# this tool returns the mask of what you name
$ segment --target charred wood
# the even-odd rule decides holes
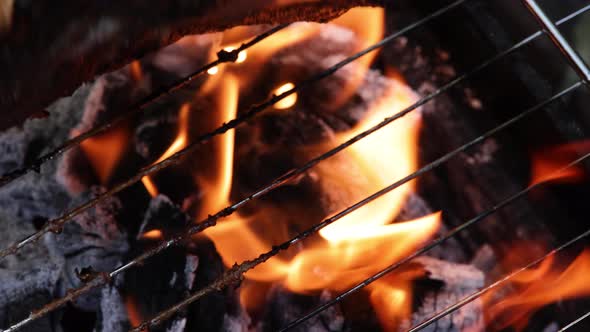
[[[0,263],[0,312],[0,328],[5,328],[18,321],[27,317],[31,311],[48,302],[59,292],[64,261],[62,258],[50,254],[45,246],[28,248],[17,255]],[[20,223],[10,216],[2,215],[0,219],[0,245],[4,245],[16,237],[21,237],[32,230],[33,226],[24,222]],[[59,311],[30,325],[23,331],[56,331],[54,322],[62,315]]]
[[[206,1],[202,2],[184,1],[169,2],[165,1],[147,3],[136,1],[107,5],[100,1],[94,1],[82,5],[74,1],[62,0],[58,3],[51,1],[15,1],[10,9],[10,19],[0,23],[0,67],[3,71],[3,79],[0,85],[0,130],[21,123],[29,116],[40,111],[51,102],[72,92],[74,88],[98,75],[121,67],[131,61],[174,42],[184,35],[218,31],[238,25],[257,24],[272,24],[305,20],[323,21],[338,16],[352,6],[379,4],[383,1],[358,0],[354,1],[333,0],[328,2],[290,1],[286,4],[280,5],[265,1],[254,0],[237,3],[222,1]]]
[[[258,328],[259,331],[274,331],[278,330],[294,320],[304,315],[309,309],[322,304],[331,299],[333,295],[328,291],[324,291],[317,295],[309,295],[295,294],[284,288],[277,286],[270,291],[269,298],[268,310],[263,321]],[[346,331],[345,320],[343,314],[338,306],[333,306],[291,331],[335,332],[340,331]]]
[[[424,256],[413,260],[424,268],[427,274],[426,278],[415,282],[415,295],[416,301],[411,324],[416,325],[450,306],[484,286],[485,282],[484,274],[476,268],[470,265],[456,264]],[[484,327],[482,302],[477,300],[438,320],[423,330],[426,331],[446,331],[450,332],[469,331],[483,331]]]
[[[129,248],[126,234],[122,227],[123,222],[120,218],[122,208],[120,199],[113,197],[78,216],[70,223],[66,224],[60,234],[51,234],[46,241],[48,249],[56,256],[65,258],[62,295],[69,289],[80,287],[90,279],[95,271],[110,271],[122,262],[123,257]],[[88,311],[96,311],[100,305],[100,288],[95,290],[78,299],[74,304],[78,308]],[[101,190],[97,187],[95,192],[91,192],[72,201],[73,206],[91,197]]]

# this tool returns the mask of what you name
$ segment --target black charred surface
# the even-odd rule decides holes
[[[371,2],[366,0],[352,1],[336,0],[318,3],[305,1],[284,6],[271,5],[266,1],[245,1],[238,4],[221,1],[162,1],[146,3],[139,1],[106,4],[102,1],[93,1],[83,4],[70,0],[61,0],[57,3],[53,1],[17,1],[6,9],[10,15],[0,23],[0,66],[3,72],[3,79],[0,85],[0,107],[2,111],[0,125],[2,129],[21,123],[28,117],[38,112],[55,99],[70,93],[83,82],[91,80],[95,76],[119,68],[137,58],[172,43],[184,35],[222,30],[232,26],[248,24],[272,24],[305,20],[324,20],[337,16],[352,6]]]
[[[177,234],[181,231],[185,229],[189,222],[187,215],[167,197],[163,195],[158,195],[152,199],[146,212],[138,233],[138,238],[141,239],[142,235],[153,230],[160,230],[164,238],[168,238]]]
[[[295,294],[281,287],[276,286],[269,292],[269,303],[265,319],[264,321],[260,323],[260,331],[275,331],[285,326],[289,323],[307,313],[310,308],[313,308],[324,303],[332,298],[332,293],[325,291],[318,295],[305,295]],[[345,319],[338,305],[336,305],[324,311],[317,316],[309,320],[292,331],[306,331],[329,332],[346,331]]]
[[[415,308],[412,315],[411,324],[416,325],[452,305],[483,287],[485,283],[484,274],[479,270],[471,265],[457,264],[423,256],[412,261],[422,267],[427,273],[426,277],[415,282],[414,304]],[[484,330],[483,307],[481,300],[475,301],[442,318],[424,329],[431,332],[438,331],[458,332],[467,330],[478,331]]]

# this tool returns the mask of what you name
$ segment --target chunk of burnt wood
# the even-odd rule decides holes
[[[145,239],[145,235],[150,232],[158,231],[159,236],[156,237],[156,240],[160,240],[164,238],[168,238],[185,229],[189,222],[188,216],[179,209],[170,199],[163,195],[159,195],[151,199],[148,209],[145,214],[144,218],[139,230],[137,237],[139,239]]]
[[[458,264],[439,260],[430,257],[422,256],[412,261],[412,264],[419,264],[427,273],[426,278],[415,281],[414,292],[415,303],[411,321],[403,324],[402,329],[406,329],[413,325],[418,324],[459,301],[484,286],[485,282],[483,273],[471,265]],[[483,309],[481,300],[476,300],[447,315],[425,328],[424,331],[484,331]]]
[[[58,178],[73,196],[88,190],[91,185],[108,184],[112,174],[107,174],[107,178],[99,179],[97,172],[92,163],[93,157],[86,153],[104,154],[108,153],[116,158],[125,156],[124,151],[120,151],[114,147],[120,145],[123,150],[127,149],[129,141],[128,123],[122,123],[109,131],[89,140],[84,144],[101,144],[105,150],[91,149],[85,150],[79,145],[67,151],[62,157],[58,170]],[[112,119],[119,114],[120,109],[128,106],[134,96],[140,94],[138,86],[125,71],[118,71],[99,77],[92,86],[87,99],[85,100],[82,117],[79,123],[73,128],[63,128],[70,132],[70,136],[76,136]],[[106,158],[106,155],[100,155],[96,158]],[[114,132],[121,133],[115,137]]]
[[[53,1],[14,1],[10,23],[2,27],[0,33],[0,67],[3,73],[3,79],[0,83],[0,130],[18,124],[57,98],[72,92],[75,87],[99,74],[119,68],[137,58],[172,43],[184,35],[217,31],[238,25],[253,24],[272,24],[302,20],[312,20],[323,21],[338,16],[353,6],[378,4],[383,1],[358,0],[354,1],[335,0],[316,2],[291,0],[286,4],[273,4],[267,1],[253,0],[237,3],[224,1],[159,1],[147,3],[140,1],[106,4],[102,1],[90,1],[83,5],[71,0],[60,0],[58,4]]]
[[[425,255],[447,261],[458,263],[466,263],[468,255],[466,251],[455,238],[448,239],[450,240],[445,241],[428,251]],[[434,212],[422,197],[412,192],[407,198],[400,212],[396,217],[395,222],[401,222],[423,217]],[[445,227],[444,220],[439,229],[434,237],[444,236],[448,231],[448,227]],[[444,219],[444,213],[442,217]]]
[[[37,246],[30,246],[21,250],[14,256],[8,257],[0,262],[0,321],[0,328],[5,328],[27,317],[31,311],[39,308],[54,299],[58,291],[61,279],[64,260],[50,254],[44,245]],[[0,214],[0,246],[4,247],[11,243],[16,238],[22,238],[33,231],[32,224],[18,221],[12,217]],[[25,327],[22,331],[55,331],[54,322],[58,321],[62,312],[57,311]]]
[[[71,97],[61,99],[50,108],[61,110],[54,117],[29,121],[20,128],[13,128],[0,134],[0,173],[3,175],[22,167],[29,165],[39,157],[60,145],[68,136],[68,129],[76,125],[82,116],[80,111],[88,94],[89,86],[83,86]],[[5,213],[24,222],[29,222],[36,218],[40,219],[53,217],[65,209],[69,203],[70,198],[66,191],[55,178],[57,160],[52,160],[39,167],[37,172],[31,172],[22,178],[3,187],[0,191],[0,209]]]
[[[65,261],[63,276],[64,281],[63,285],[64,290],[79,287],[91,276],[84,276],[93,271],[109,272],[122,262],[122,258],[129,248],[126,233],[121,226],[125,221],[119,220],[122,209],[121,202],[115,197],[111,197],[74,218],[73,221],[65,224],[60,234],[50,234],[46,239],[46,244],[53,254],[64,257]],[[75,301],[75,305],[81,309],[94,312],[98,307],[100,302],[100,290],[96,289]],[[83,195],[73,201],[71,206],[75,206],[94,197],[103,189],[95,188],[93,192]]]
[[[332,299],[332,294],[326,290],[317,295],[308,295],[296,294],[278,285],[271,289],[267,306],[267,311],[262,322],[260,324],[260,331],[276,331],[304,315],[312,308],[314,308]],[[345,330],[345,322],[344,317],[338,305],[333,305],[319,314],[293,329],[293,331],[298,331],[333,332]]]
[[[129,330],[131,326],[129,322],[127,310],[125,306],[124,300],[119,291],[115,286],[109,285],[102,288],[100,299],[100,309],[98,312],[98,317],[95,331],[100,332],[124,332]]]
[[[225,289],[210,293],[189,306],[186,313],[187,321],[186,331],[233,331],[238,332],[247,331],[250,320],[247,314],[241,306],[238,297],[235,286],[230,286]],[[198,257],[198,268],[193,270],[194,279],[191,287],[191,291],[196,291],[208,285],[221,275],[225,269],[220,257],[215,248],[214,243],[205,237],[199,236],[190,245],[190,252],[194,257]]]

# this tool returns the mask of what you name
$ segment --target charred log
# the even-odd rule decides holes
[[[107,4],[99,0],[82,4],[75,1],[63,0],[58,3],[51,1],[21,1],[9,2],[10,8],[0,10],[0,65],[4,77],[0,85],[0,130],[21,123],[29,116],[40,111],[51,102],[72,92],[75,87],[99,74],[119,68],[135,59],[175,41],[184,35],[219,31],[233,26],[249,24],[272,24],[305,20],[323,21],[338,16],[353,6],[378,4],[382,1],[361,0],[349,1],[334,0],[327,2],[291,1],[283,5],[273,4],[269,1],[247,1],[238,3],[223,1],[163,1],[146,3],[141,1]]]

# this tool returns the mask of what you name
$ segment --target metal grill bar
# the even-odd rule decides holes
[[[551,20],[537,3],[535,0],[523,0],[523,1],[528,9],[533,14],[540,24],[548,34],[553,42],[559,49],[579,76],[586,84],[590,83],[590,70],[584,61],[574,49]]]
[[[346,65],[371,52],[380,48],[404,34],[436,18],[467,1],[468,0],[458,0],[450,4],[394,33],[383,39],[379,42],[339,62],[326,70],[303,81],[293,88],[279,95],[274,95],[263,103],[255,105],[241,115],[210,132],[199,136],[195,141],[166,159],[142,169],[132,177],[127,180],[100,194],[93,199],[79,206],[48,222],[43,228],[36,232],[0,251],[0,259],[13,254],[25,246],[38,241],[43,235],[50,232],[59,233],[65,223],[81,213],[103,201],[109,197],[123,190],[140,181],[144,176],[148,176],[180,161],[182,157],[190,153],[202,144],[206,143],[214,137],[223,134],[228,131],[247,121],[270,106],[309,85],[329,76]]]
[[[163,251],[169,247],[177,244],[191,235],[199,232],[208,227],[214,226],[217,220],[232,213],[247,202],[261,196],[284,183],[294,176],[303,172],[323,160],[328,158],[346,147],[368,135],[369,131],[361,134],[340,146],[310,161],[300,168],[292,172],[287,173],[277,179],[267,186],[259,190],[250,196],[221,211],[198,224],[188,229],[185,234],[161,243],[156,247],[135,258],[131,261],[108,274],[104,273],[96,280],[77,289],[73,289],[67,296],[50,303],[40,310],[35,312],[28,318],[14,327],[18,328],[33,320],[37,319],[61,306],[66,303],[75,299],[94,288],[106,284],[117,275],[143,262],[149,258]],[[531,41],[542,34],[541,30],[486,61],[468,73],[450,82],[433,93],[425,97],[421,100],[405,109],[402,113],[407,112],[425,103],[449,88],[464,80],[498,59],[499,59]],[[561,24],[581,14],[590,9],[589,5],[561,19],[557,24]],[[399,117],[397,114],[383,121],[388,123]],[[378,125],[374,128],[368,130],[372,132],[384,125]]]
[[[307,238],[327,226],[404,184],[439,166],[454,156],[479,143],[491,136],[558,99],[582,86],[582,82],[577,82],[559,93],[538,104],[471,141],[437,159],[421,168],[415,172],[401,179],[346,208],[297,235],[284,243],[273,247],[270,251],[263,253],[254,259],[243,262],[239,265],[235,265],[212,283],[198,291],[179,303],[161,312],[149,320],[145,321],[131,331],[138,332],[158,325],[189,305],[208,294],[242,280],[245,273],[285,250]],[[388,273],[382,271],[346,293],[327,303],[334,304],[353,292],[365,286]],[[303,318],[291,324],[282,331],[292,328],[328,307],[322,306]],[[566,169],[590,156],[590,153],[565,167]],[[489,215],[497,210],[496,206],[485,212]],[[508,204],[522,195],[514,195],[509,202],[500,204]]]
[[[564,327],[557,331],[559,332],[563,332],[573,327],[587,318],[590,317],[590,311],[585,314],[581,316]]]
[[[563,250],[586,237],[590,235],[590,228],[588,230],[570,240],[540,257],[491,284],[488,286],[480,290],[473,293],[429,318],[423,322],[408,330],[410,332],[415,332],[421,330],[445,316],[455,311],[473,301],[489,291],[494,289],[507,282],[524,271],[533,267],[545,259]],[[590,153],[584,157],[585,158],[590,155]]]
[[[0,188],[32,171],[39,172],[41,166],[45,163],[53,159],[74,147],[79,145],[83,141],[106,131],[132,116],[138,111],[143,111],[149,106],[191,83],[196,78],[207,71],[207,70],[223,63],[235,62],[239,53],[255,45],[277,32],[288,26],[290,24],[283,24],[275,27],[259,35],[235,49],[229,52],[221,49],[217,54],[218,58],[196,70],[188,76],[178,80],[167,86],[155,91],[128,109],[123,114],[104,124],[96,127],[65,142],[61,145],[50,152],[40,157],[28,165],[14,170],[0,177]]]

